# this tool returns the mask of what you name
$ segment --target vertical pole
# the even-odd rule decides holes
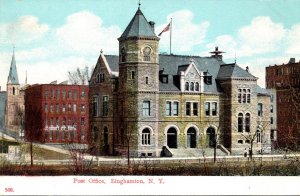
[[[171,50],[172,38],[172,19],[171,17],[170,26],[170,56],[172,54]]]

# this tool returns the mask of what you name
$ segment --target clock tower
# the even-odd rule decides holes
[[[155,35],[154,28],[154,22],[148,22],[139,7],[134,16],[119,39],[119,90],[118,94],[119,98],[119,107],[122,108],[119,113],[121,118],[119,128],[121,130],[120,134],[123,135],[121,141],[125,146],[130,142],[131,154],[134,156],[139,156],[142,148],[147,151],[151,151],[151,154],[156,154],[155,149],[157,144],[156,140],[157,130],[158,108],[159,77],[159,38]],[[140,136],[146,126],[152,138],[151,137],[151,142],[147,147],[143,146],[142,138]],[[127,140],[129,136],[131,140]]]

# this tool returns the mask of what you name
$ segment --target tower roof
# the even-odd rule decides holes
[[[148,36],[152,37],[156,37],[154,31],[145,17],[139,7],[134,16],[127,27],[123,33],[120,38],[133,37]]]
[[[12,84],[19,85],[19,81],[17,71],[15,56],[14,51],[13,52],[11,63],[10,69],[8,77],[7,84]]]

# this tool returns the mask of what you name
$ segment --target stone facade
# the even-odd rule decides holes
[[[135,15],[119,39],[119,56],[104,55],[102,51],[90,80],[90,129],[91,137],[90,148],[94,149],[97,154],[111,155],[126,154],[129,148],[130,156],[138,157],[161,156],[201,156],[205,153],[211,155],[213,147],[217,147],[217,155],[242,154],[251,148],[254,154],[264,151],[269,153],[270,118],[269,113],[270,95],[262,89],[257,86],[257,78],[247,71],[240,68],[236,63],[230,64],[225,64],[219,51],[211,57],[172,55],[159,55],[159,39],[153,31],[153,23],[148,23],[139,8]],[[258,117],[258,103],[263,105],[263,116]],[[239,113],[243,116],[239,124]]]

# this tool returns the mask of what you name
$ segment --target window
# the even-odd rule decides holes
[[[218,110],[217,102],[205,102],[205,115],[208,116],[217,116],[217,108]]]
[[[191,102],[186,102],[186,115],[189,116],[191,115]]]
[[[244,143],[250,144],[250,140],[248,139],[244,141],[246,142]]]
[[[73,94],[74,100],[78,99],[77,98],[77,91],[74,91]]]
[[[62,91],[62,97],[64,101],[66,97],[66,91]]]
[[[126,60],[125,48],[122,48],[121,51],[121,62],[125,62]]]
[[[187,81],[185,84],[185,91],[189,91],[189,83]]]
[[[66,139],[65,138],[65,133],[66,132],[62,131],[62,140]]]
[[[48,91],[46,89],[45,94],[45,98],[47,101],[48,97]]]
[[[240,113],[238,115],[238,132],[243,132],[243,115],[244,114]]]
[[[53,138],[53,132],[51,130],[50,133],[49,140],[52,140]]]
[[[68,126],[70,127],[72,124],[72,120],[69,116],[68,121]]]
[[[162,78],[162,83],[168,83],[168,75],[163,75]]]
[[[105,77],[104,73],[100,73],[100,77],[99,82],[102,83],[105,81]]]
[[[150,130],[147,128],[143,130],[142,133],[142,145],[150,145]]]
[[[103,140],[104,145],[107,146],[109,144],[108,137],[108,131],[107,127],[104,127]]]
[[[143,116],[150,116],[150,101],[143,101]]]
[[[274,97],[274,95],[271,95],[270,98],[270,102],[273,103]]]
[[[190,85],[190,91],[194,91],[194,82],[191,82]]]
[[[103,116],[108,116],[108,96],[103,96],[103,107],[102,112],[103,110]]]
[[[145,83],[148,84],[149,84],[149,78],[147,76],[145,79]]]
[[[250,89],[246,89],[242,88],[244,89],[238,89],[238,102],[241,103],[250,103],[251,101],[251,91]]]
[[[55,96],[55,90],[52,90],[52,93],[51,96],[53,100]]]
[[[54,105],[52,103],[50,106],[50,112],[53,113],[54,111]]]
[[[199,83],[197,81],[195,84],[195,91],[199,91]]]
[[[135,79],[135,71],[131,71],[131,79]]]
[[[47,114],[48,110],[48,104],[46,102],[45,107],[45,111]]]
[[[166,103],[166,116],[171,116],[172,115],[171,112],[171,103],[172,102],[168,101]]]
[[[199,112],[198,106],[198,102],[186,102],[186,115],[189,116],[193,115],[194,116],[198,116],[198,110]]]
[[[72,107],[70,103],[68,105],[68,112],[71,112],[72,111]]]
[[[250,132],[250,115],[248,112],[245,117],[245,130],[246,132]]]
[[[84,113],[85,111],[85,105],[83,103],[81,106],[81,112]]]
[[[179,102],[173,102],[173,114],[174,116],[178,116],[179,112],[178,110],[179,106]]]
[[[68,99],[72,99],[72,92],[70,91],[68,91]]]
[[[56,131],[56,140],[59,140],[59,131]]]
[[[84,99],[85,97],[85,92],[83,90],[81,93],[81,98]]]
[[[50,127],[53,127],[53,117],[51,117],[50,120]]]
[[[76,104],[74,104],[73,107],[73,111],[76,112]]]
[[[238,140],[239,145],[240,144],[243,144],[243,140]]]
[[[193,104],[193,114],[194,116],[198,116],[198,104],[199,103],[195,102]]]
[[[81,126],[85,126],[85,118],[83,116],[81,119]]]
[[[166,116],[178,116],[179,112],[178,110],[179,104],[180,103],[176,101],[172,103],[171,101],[167,101],[166,104]]]
[[[48,125],[48,119],[46,117],[45,122],[45,127],[49,126]]]
[[[205,102],[205,112],[206,116],[209,116],[210,114],[210,102]]]
[[[96,77],[96,83],[100,83],[100,73],[98,73]]]
[[[59,127],[59,119],[60,118],[56,117],[56,127]]]
[[[98,116],[98,97],[93,97],[93,115],[94,117]]]
[[[258,103],[258,116],[261,116],[259,117],[263,116],[263,104],[262,103]]]
[[[257,143],[261,143],[261,134],[259,130],[257,130],[256,135]]]
[[[275,123],[273,121],[273,117],[271,117],[270,120],[270,124],[271,124]]]
[[[270,112],[273,113],[273,105],[270,105]]]
[[[56,90],[56,99],[59,100],[60,98],[60,91],[58,90]]]
[[[64,103],[62,107],[62,112],[66,112],[66,105]]]
[[[59,108],[60,110],[59,104],[56,104],[56,113],[59,113]]]
[[[63,117],[62,126],[66,126],[66,117]]]

